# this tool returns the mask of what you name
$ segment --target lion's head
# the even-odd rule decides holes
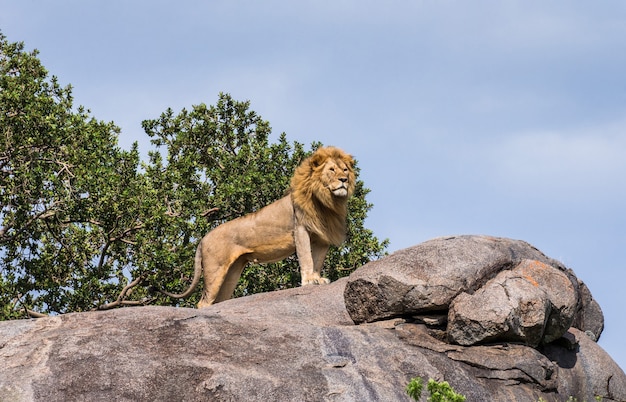
[[[298,219],[311,231],[330,244],[338,245],[345,239],[347,206],[347,200],[354,192],[356,183],[353,158],[342,150],[334,147],[325,147],[317,150],[297,168],[291,182],[292,199],[296,209]]]

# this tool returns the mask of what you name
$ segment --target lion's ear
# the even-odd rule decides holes
[[[325,160],[325,155],[323,155],[319,152],[315,152],[310,158],[310,164],[313,169],[317,168],[323,164]]]
[[[345,163],[351,168],[349,169],[353,169],[355,164],[355,161],[351,155],[346,155],[345,160],[344,158],[344,163]]]

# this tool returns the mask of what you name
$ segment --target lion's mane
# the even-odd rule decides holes
[[[325,147],[317,151],[296,169],[291,181],[290,189],[292,200],[296,214],[296,219],[301,223],[312,233],[328,244],[338,246],[345,240],[346,228],[347,203],[355,188],[354,160],[350,155],[335,147]],[[337,197],[330,192],[323,181],[322,176],[324,165],[330,160],[339,165],[341,161],[348,170],[348,197]]]

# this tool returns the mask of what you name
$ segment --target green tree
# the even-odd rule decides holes
[[[139,159],[136,147],[129,151],[121,151],[116,144],[119,129],[111,123],[100,122],[90,117],[82,107],[75,112],[72,107],[71,87],[61,87],[55,77],[50,78],[38,59],[36,51],[26,52],[22,43],[10,43],[0,33],[0,298],[2,319],[23,316],[28,309],[60,313],[90,309],[104,302],[115,294],[120,284],[125,281],[123,269],[131,263],[129,244],[124,242],[126,236],[141,226],[137,218],[134,194],[142,181],[137,172]]]
[[[175,114],[170,108],[157,119],[144,121],[143,125],[154,146],[146,162],[141,163],[136,144],[127,152],[117,146],[119,130],[114,124],[97,121],[83,107],[73,110],[70,86],[61,87],[54,76],[50,78],[38,59],[36,51],[26,52],[22,43],[10,43],[0,35],[0,320],[42,313],[62,313],[140,304],[195,305],[199,292],[185,300],[172,300],[153,289],[179,291],[187,287],[193,272],[193,257],[197,243],[202,236],[220,223],[260,208],[281,197],[287,189],[293,170],[318,144],[307,152],[301,144],[288,142],[284,132],[275,143],[270,143],[271,125],[249,109],[249,102],[239,102],[221,93],[215,106],[198,105]],[[372,206],[364,200],[368,191],[360,180],[349,206],[349,235],[345,244],[330,251],[326,262],[327,276],[334,280],[383,253],[388,242],[378,240],[363,224]],[[248,266],[236,292],[239,296],[258,292],[297,286],[299,282],[299,269],[294,257],[282,263]]]

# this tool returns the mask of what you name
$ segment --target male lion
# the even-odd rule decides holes
[[[198,284],[203,270],[205,285],[201,299],[198,304],[199,309],[230,298],[247,262],[264,263],[279,261],[296,252],[300,266],[302,285],[330,283],[328,279],[321,277],[321,271],[329,246],[341,244],[345,240],[346,228],[347,200],[353,193],[355,188],[354,159],[336,147],[325,147],[319,149],[297,167],[292,179],[288,195],[255,212],[220,225],[203,237],[196,251],[194,266],[194,277],[189,288],[182,294],[164,293],[172,297],[181,298],[189,296]]]

